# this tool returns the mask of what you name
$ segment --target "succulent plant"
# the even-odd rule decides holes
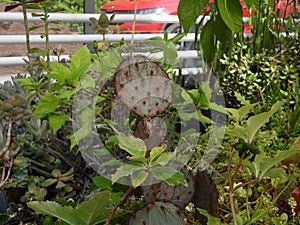
[[[167,73],[160,67],[158,63],[149,60],[143,56],[134,56],[126,59],[120,64],[116,73],[115,74],[115,84],[116,92],[120,101],[124,103],[130,110],[142,117],[153,117],[161,113],[169,106],[172,101],[172,94],[173,96],[172,86]]]

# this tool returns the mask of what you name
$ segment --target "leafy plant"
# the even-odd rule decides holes
[[[71,225],[92,225],[97,224],[101,222],[104,222],[107,217],[109,213],[108,207],[110,202],[110,195],[111,195],[109,191],[100,192],[92,197],[90,199],[79,204],[74,208],[70,206],[62,206],[58,203],[49,201],[41,202],[33,201],[26,204],[33,209],[39,214],[44,214],[56,217],[66,222]]]

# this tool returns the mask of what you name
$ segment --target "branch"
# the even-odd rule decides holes
[[[109,216],[106,221],[104,225],[109,225],[112,219],[115,212],[122,203],[134,189],[131,185],[129,188],[122,197],[119,201],[113,208],[110,213]]]
[[[7,138],[6,143],[2,150],[0,152],[0,158],[2,158],[7,151],[10,145],[11,141],[11,135],[12,123],[10,119],[9,124],[8,130],[7,133]]]

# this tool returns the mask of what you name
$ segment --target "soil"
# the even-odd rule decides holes
[[[1,45],[0,43],[0,57],[21,56],[26,56],[27,52],[25,44],[9,44]],[[25,31],[24,24],[19,22],[0,22],[0,35],[25,35]],[[12,76],[19,74],[17,73],[24,74],[26,73],[24,66],[0,66],[0,78]],[[65,43],[61,46],[58,44],[50,44],[50,53],[57,48],[62,47],[64,50],[64,55],[71,55],[83,45],[81,43],[67,44]],[[51,34],[78,34],[78,32],[72,32],[69,27],[65,24],[61,24],[57,25],[51,24],[50,28],[59,28],[61,31],[50,31]],[[39,27],[39,29],[33,31],[29,34],[39,34],[43,33],[43,29]],[[0,2],[0,12],[4,12],[4,7],[5,9],[6,4]],[[17,7],[9,12],[22,12],[21,7]],[[37,44],[30,47],[36,47],[44,49],[45,46],[42,44]],[[43,25],[42,23],[31,23],[28,25],[32,26]]]

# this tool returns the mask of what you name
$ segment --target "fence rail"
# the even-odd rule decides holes
[[[49,40],[51,44],[66,43],[91,43],[94,41],[102,41],[104,36],[96,34],[71,34],[66,35],[62,34],[49,34]],[[81,22],[93,26],[89,19],[92,17],[98,18],[99,14],[86,13],[84,14],[56,13],[50,13],[48,20],[51,21],[59,20],[63,22]],[[136,22],[141,23],[155,23],[174,24],[179,23],[178,16],[176,15],[163,15],[159,16],[155,15],[136,15]],[[26,40],[25,34],[23,35],[0,35],[0,45],[4,45],[25,44]],[[25,65],[25,61],[23,59],[27,56],[16,56],[12,57],[0,57],[0,66],[6,66]],[[5,12],[0,12],[0,22],[23,22],[23,13]],[[131,42],[132,34],[106,34],[106,39],[113,42],[118,41],[122,38],[127,42]],[[133,22],[134,15],[116,14],[113,23],[129,22]],[[159,36],[163,37],[163,34],[135,34],[133,39],[137,42],[144,41],[144,40],[155,36]],[[40,35],[30,35],[30,42],[33,44],[41,44],[45,43],[45,39],[41,38]],[[28,22],[42,22],[41,18],[32,16],[32,14],[28,12]],[[194,39],[194,34],[190,33],[185,36],[182,40],[182,42],[192,42]],[[189,54],[194,55],[194,53],[189,53],[187,54],[182,54],[182,57],[187,57]],[[210,19],[207,15],[203,21],[204,23]],[[243,18],[244,24],[248,23],[248,18]],[[56,57],[51,55],[51,60],[55,61]],[[168,37],[172,37],[176,35],[171,33]],[[199,16],[198,21],[202,20],[202,16]]]

